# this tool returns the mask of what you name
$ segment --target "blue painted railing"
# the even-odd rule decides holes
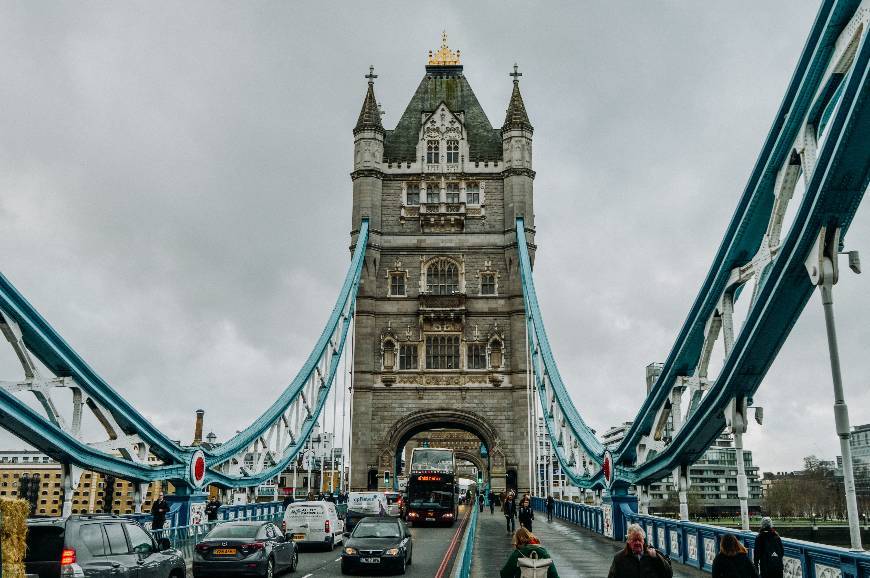
[[[622,516],[625,522],[620,528],[636,522],[645,530],[648,543],[669,556],[671,560],[708,572],[712,572],[712,561],[718,551],[721,537],[726,534],[734,534],[746,547],[752,557],[755,544],[756,534],[722,527],[639,514],[623,504],[621,508],[613,510],[613,516]],[[787,538],[783,538],[785,576],[809,578],[870,578],[870,553]],[[604,536],[604,508],[563,501],[556,501],[554,512],[554,517]],[[535,509],[542,512],[546,511],[545,498],[535,497],[531,500]],[[615,541],[622,541],[625,536],[616,536]]]
[[[467,529],[464,536],[454,568],[455,569],[452,575],[453,578],[469,578],[470,574],[473,555],[474,545],[479,509],[476,503],[470,503],[471,513]]]

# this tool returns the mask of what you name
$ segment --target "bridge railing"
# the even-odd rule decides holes
[[[623,505],[622,509],[613,509],[613,516],[623,515],[625,523],[621,526],[627,528],[628,524],[637,523],[644,529],[648,543],[669,556],[671,560],[712,573],[712,563],[723,535],[734,534],[746,547],[751,559],[754,553],[756,534],[723,527],[640,514]],[[783,537],[784,557],[784,576],[798,578],[870,578],[870,553]],[[556,500],[554,517],[604,536],[604,508],[565,501]],[[533,508],[541,512],[546,512],[545,498],[532,497]],[[615,541],[622,541],[625,536],[616,536]]]
[[[470,576],[477,522],[479,509],[475,503],[470,503],[471,512],[469,516],[468,526],[460,548],[453,573],[451,578],[467,578]]]

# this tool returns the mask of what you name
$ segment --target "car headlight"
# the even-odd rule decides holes
[[[400,552],[399,548],[393,548],[386,550],[383,555],[390,556],[398,556]]]
[[[343,552],[347,555],[358,555],[358,550],[355,548],[350,547],[346,547]]]

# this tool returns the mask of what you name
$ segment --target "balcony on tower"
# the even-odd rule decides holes
[[[461,330],[466,312],[466,293],[441,294],[426,292],[419,294],[418,305],[418,311],[424,330],[446,331],[455,330]]]

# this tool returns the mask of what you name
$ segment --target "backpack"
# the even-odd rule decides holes
[[[763,556],[761,563],[765,575],[774,575],[781,576],[783,571],[782,544],[780,537],[776,533],[771,533],[766,540]]]
[[[539,558],[537,550],[532,550],[527,558],[521,551],[519,553],[520,557],[516,560],[520,571],[520,578],[546,578],[549,569],[552,564],[552,559],[546,558]]]

